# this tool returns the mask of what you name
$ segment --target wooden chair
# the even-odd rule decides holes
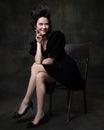
[[[53,93],[52,88],[55,87],[55,89],[66,89],[67,91],[67,121],[68,123],[70,119],[70,115],[72,103],[73,92],[77,91],[81,91],[83,92],[84,108],[84,112],[87,113],[87,104],[86,93],[86,89],[87,75],[88,71],[89,57],[89,46],[85,44],[66,44],[65,49],[66,53],[75,59],[78,65],[79,69],[81,72],[82,76],[84,80],[83,89],[78,90],[74,90],[68,89],[66,87],[59,83],[54,83],[50,84],[49,95],[49,113],[51,116],[52,108],[52,97]]]

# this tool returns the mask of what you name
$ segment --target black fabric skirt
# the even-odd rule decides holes
[[[64,56],[63,58],[56,62],[52,64],[43,64],[43,66],[47,73],[57,81],[61,83],[63,85],[74,90],[82,89],[83,85],[83,80],[77,65],[75,61],[70,57],[68,56]]]

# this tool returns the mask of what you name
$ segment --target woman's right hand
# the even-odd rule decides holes
[[[43,38],[39,31],[36,31],[36,39],[37,43],[42,44]]]

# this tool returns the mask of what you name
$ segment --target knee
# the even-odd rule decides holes
[[[35,62],[31,67],[31,74],[34,74],[37,69],[35,68],[37,68]]]
[[[45,73],[43,72],[38,72],[36,77],[36,81],[39,82],[45,82]]]

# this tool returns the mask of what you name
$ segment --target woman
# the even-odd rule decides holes
[[[32,106],[31,97],[35,90],[37,98],[37,111],[35,116],[32,122],[30,122],[27,126],[27,128],[32,128],[37,126],[41,124],[45,119],[45,115],[43,107],[45,94],[46,94],[46,90],[45,83],[48,82],[53,82],[57,81],[68,87],[72,86],[74,90],[76,85],[74,84],[81,84],[82,80],[81,76],[74,60],[66,54],[64,49],[65,43],[65,38],[63,33],[59,31],[52,31],[52,29],[50,17],[50,12],[48,7],[47,6],[39,5],[39,6],[35,8],[36,7],[33,8],[31,16],[32,16],[32,26],[35,32],[35,39],[31,44],[30,55],[31,53],[34,57],[34,62],[31,68],[31,73],[30,80],[29,82],[27,91],[25,96],[22,102],[18,111],[14,114],[14,118],[17,118],[23,116]]]

